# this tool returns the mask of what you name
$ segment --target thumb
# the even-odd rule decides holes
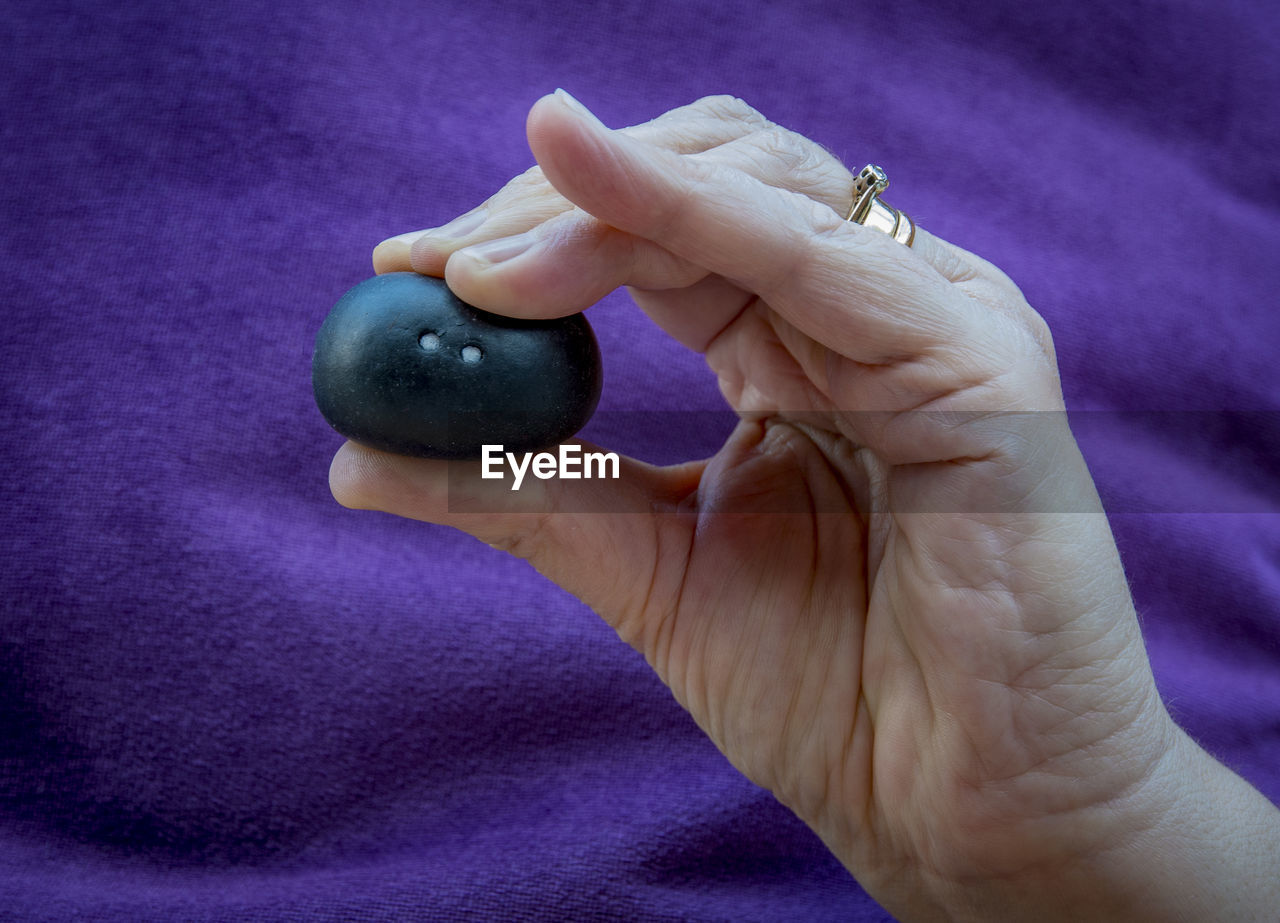
[[[663,468],[611,453],[617,460],[616,476],[578,478],[536,476],[529,457],[488,465],[488,477],[483,462],[428,460],[389,454],[349,441],[338,452],[330,465],[330,488],[337,502],[349,508],[377,510],[413,519],[455,527],[494,547],[529,561],[538,571],[592,607],[631,645],[644,651],[646,604],[651,599],[675,598],[654,584],[666,580],[679,581],[683,569],[666,563],[686,560],[675,551],[692,543],[694,515],[680,513],[683,502],[697,489],[704,461]],[[572,440],[564,444],[585,454],[599,451],[586,443]],[[613,474],[608,462],[595,473]],[[522,460],[526,466],[522,476],[514,470]],[[493,477],[494,469],[504,469],[501,477]]]

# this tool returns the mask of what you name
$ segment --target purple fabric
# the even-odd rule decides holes
[[[327,463],[340,442],[314,409],[308,371],[313,334],[335,298],[370,273],[368,250],[384,236],[449,220],[530,164],[522,119],[536,97],[562,84],[615,126],[640,121],[709,93],[737,93],[771,117],[822,142],[852,166],[880,161],[893,177],[892,201],[924,225],[1004,267],[1053,326],[1070,408],[1165,413],[1099,416],[1081,437],[1109,504],[1161,688],[1191,734],[1274,799],[1280,797],[1280,368],[1280,172],[1280,27],[1272,0],[1154,4],[814,0],[785,4],[555,0],[540,4],[387,0],[282,4],[41,2],[8,4],[3,25],[3,332],[0,336],[0,484],[0,918],[22,920],[878,920],[887,918],[802,824],[728,765],[636,655],[589,611],[520,563],[448,529],[340,509],[327,494]],[[605,410],[706,410],[720,403],[703,365],[649,325],[619,292],[590,313],[605,353]],[[629,433],[633,452],[670,455],[660,426]]]

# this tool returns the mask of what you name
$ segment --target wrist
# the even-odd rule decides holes
[[[1048,818],[1032,835],[1023,834],[1025,864],[998,871],[983,858],[975,835],[968,850],[951,848],[944,868],[933,857],[899,854],[894,862],[882,841],[868,852],[866,837],[855,836],[847,823],[816,827],[866,889],[900,919],[974,921],[1125,921],[1269,921],[1280,904],[1280,811],[1247,782],[1205,753],[1159,708],[1163,719],[1153,728],[1151,748],[1157,752],[1141,782],[1087,812]]]
[[[1142,784],[1105,807],[1115,815],[1114,835],[1091,850],[1042,863],[1001,879],[939,881],[935,892],[941,920],[1019,920],[1170,921],[1174,920],[1269,921],[1280,902],[1280,811],[1244,780],[1211,757],[1170,721],[1171,742]]]

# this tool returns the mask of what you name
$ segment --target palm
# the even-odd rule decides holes
[[[846,852],[862,853],[871,868],[937,839],[937,830],[965,839],[989,824],[1003,830],[983,851],[957,842],[981,871],[1023,859],[1030,827],[1008,826],[1009,819],[1039,818],[1052,807],[1037,801],[1035,773],[1086,771],[1073,754],[1125,729],[1137,716],[1129,708],[1076,734],[1069,717],[1093,710],[1091,683],[1062,683],[1064,673],[1076,669],[1078,644],[1105,654],[1109,618],[1085,624],[1067,651],[1031,649],[1043,601],[1038,586],[985,586],[992,542],[964,542],[991,529],[991,517],[921,512],[899,516],[875,508],[877,487],[904,480],[870,448],[859,449],[845,434],[859,425],[833,410],[833,395],[810,378],[794,354],[812,358],[825,352],[754,301],[745,313],[759,316],[729,327],[708,350],[708,359],[737,408],[758,412],[705,468],[696,495],[696,526],[674,524],[688,546],[644,591],[648,606],[620,629],[647,657],[696,720],[741,771],[773,792]],[[1023,518],[1001,521],[1008,563],[1023,560],[1033,572],[1054,566],[1022,541]],[[1078,792],[1078,808],[1103,799],[1126,781],[1105,773]],[[908,488],[918,500],[932,489],[915,466],[905,466]],[[954,489],[955,465],[938,465],[940,491]],[[1089,675],[1112,680],[1123,665],[1104,664]],[[825,829],[823,818],[834,814],[846,819],[844,829]],[[824,355],[817,364],[826,369],[841,359]],[[851,826],[849,805],[864,806]],[[998,786],[1004,800],[988,796]]]

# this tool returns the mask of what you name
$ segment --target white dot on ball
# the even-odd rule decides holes
[[[482,357],[482,351],[477,347],[473,345],[463,346],[461,353],[461,358],[466,362],[471,363],[475,363],[480,361]]]
[[[436,333],[426,332],[420,337],[419,342],[420,347],[425,350],[432,351],[438,349],[440,345],[440,338]]]

